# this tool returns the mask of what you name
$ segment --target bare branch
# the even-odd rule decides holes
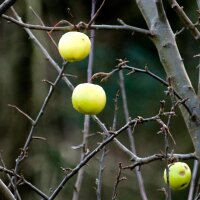
[[[82,142],[83,148],[82,147],[80,162],[82,161],[88,152],[88,140],[90,125],[90,117],[89,115],[85,115],[84,120],[83,140]],[[85,171],[84,167],[79,170],[76,181],[74,187],[73,195],[72,200],[78,200],[83,180],[84,172]],[[94,30],[92,30],[90,31],[91,39],[91,49],[89,57],[87,72],[87,77],[88,83],[91,78],[93,66],[94,47]],[[94,0],[92,1],[91,18],[92,18],[90,22],[91,23],[90,25],[94,22],[95,18],[94,13],[95,13],[96,5],[96,0]]]
[[[70,178],[74,176],[80,169],[81,168],[89,162],[91,158],[93,158],[98,152],[102,150],[104,146],[113,141],[118,144],[118,146],[122,148],[126,148],[122,150],[131,155],[132,155],[132,161],[133,159],[136,163],[136,166],[144,163],[145,164],[149,162],[151,162],[155,160],[161,160],[163,157],[163,155],[156,155],[146,158],[141,158],[136,155],[129,150],[121,144],[118,140],[115,140],[117,136],[121,134],[124,131],[131,126],[133,126],[136,124],[141,124],[146,123],[152,121],[156,121],[159,117],[160,116],[156,115],[155,116],[147,118],[145,118],[139,117],[129,121],[117,131],[111,131],[105,132],[110,135],[92,151],[88,153],[80,163],[69,173],[65,176],[58,186],[53,192],[49,198],[48,200],[52,200],[56,198],[56,197],[64,187],[64,186]],[[196,158],[195,154],[189,154],[189,156],[187,155],[188,156],[183,155],[179,156],[179,158],[181,157],[186,159],[196,159]],[[101,127],[104,129],[106,128]],[[95,119],[96,120],[99,118]]]
[[[135,162],[131,165],[123,167],[125,169],[133,169],[137,166],[141,166],[152,162],[158,160],[163,160],[165,159],[165,155],[161,154],[156,154],[154,155],[142,158],[137,157],[139,158],[138,159],[134,161]],[[168,157],[167,157],[172,163],[175,160],[185,160],[194,159],[196,160],[197,158],[195,154],[196,153],[191,153],[187,154],[168,154]]]
[[[118,64],[115,69],[114,68],[111,72],[105,73],[106,72],[101,72],[95,73],[92,77],[92,79],[101,78],[101,81],[105,81],[117,72],[121,70],[122,70],[126,69],[130,71],[127,75],[129,75],[133,74],[137,72],[138,73],[142,73],[146,74],[150,76],[161,83],[165,86],[169,86],[169,83],[155,74],[149,70],[147,66],[145,66],[145,69],[143,69],[132,67],[126,64],[127,62],[127,60],[124,64],[124,61],[120,59]],[[183,105],[190,115],[192,116],[192,111],[190,107],[189,108],[185,101],[189,99],[183,99],[174,88],[171,88],[173,91],[176,97],[180,100],[181,100]]]
[[[29,182],[23,177],[17,174],[15,174],[13,170],[9,170],[4,167],[0,166],[0,171],[5,173],[11,176],[16,176],[20,181],[24,183],[31,189],[43,198],[46,199],[48,199],[48,196],[44,194],[44,193]]]
[[[54,85],[51,85],[48,93],[35,119],[33,124],[32,125],[29,133],[23,148],[20,154],[16,160],[16,163],[15,168],[14,170],[16,175],[18,173],[19,167],[21,163],[25,158],[27,156],[27,152],[31,142],[34,130],[42,116],[45,110],[52,95],[58,82],[63,78],[63,74],[67,63],[63,61],[63,65],[61,70],[59,67],[59,73],[56,79],[53,84]],[[30,29],[25,29],[34,40],[42,49],[46,56],[48,56],[52,62],[51,58],[44,47],[40,44],[38,40],[36,40],[32,33],[28,30]],[[13,8],[12,7],[12,11],[19,21],[21,21],[21,19]],[[15,175],[13,178],[15,185],[16,183],[17,178]],[[57,67],[57,64],[56,66],[54,60],[52,63]],[[66,77],[65,78],[66,80]]]
[[[46,58],[58,73],[60,73],[61,69],[60,67],[54,60],[47,51],[41,43],[34,35],[30,30],[29,28],[24,27],[24,29],[27,33],[29,35],[30,39],[32,39],[35,44],[40,48],[42,53],[43,53]],[[66,76],[62,76],[64,77],[62,78],[64,81],[72,91],[74,89],[74,87],[71,83]],[[23,22],[20,17],[16,12],[16,11],[12,9],[12,10],[14,13],[17,19],[18,20],[14,19],[20,23],[24,23]]]
[[[100,6],[96,12],[97,13],[93,13],[92,17],[89,23],[88,22],[87,28],[89,28],[93,23],[99,14],[102,8],[105,3],[105,0],[103,0]],[[96,5],[96,2],[95,3]]]
[[[15,198],[8,188],[3,182],[0,178],[0,195],[1,199],[8,200],[17,200]]]
[[[21,21],[14,19],[14,18],[3,14],[2,17],[2,18],[12,22],[15,23],[15,24],[25,28],[32,29],[47,31],[66,31],[79,30],[83,30],[87,29],[87,24],[83,22],[78,23],[76,26],[76,28],[74,25],[64,26],[58,27],[60,26],[55,27],[51,26],[46,26],[36,25],[25,23]],[[104,25],[92,25],[91,24],[90,29],[105,30],[122,30],[133,31],[147,35],[151,36],[153,34],[148,30],[144,29],[135,27],[134,26],[124,25],[106,25],[102,24]]]
[[[117,198],[117,189],[119,185],[120,182],[127,179],[125,178],[127,177],[121,177],[121,175],[123,168],[121,163],[119,163],[119,169],[115,183],[113,192],[112,196],[112,200],[117,200],[116,196]]]
[[[9,104],[8,105],[8,106],[15,109],[24,116],[32,123],[30,124],[34,124],[34,120],[27,114],[25,113],[20,109],[16,106]]]
[[[99,169],[98,178],[96,180],[97,187],[96,192],[97,196],[97,200],[101,200],[101,196],[102,182],[103,170],[104,172],[105,159],[107,152],[106,147],[104,147],[102,152],[99,164]],[[104,140],[106,139],[105,137]]]
[[[194,191],[195,189],[195,184],[197,176],[198,169],[199,163],[199,161],[198,160],[194,160],[193,170],[192,173],[192,177],[190,185],[190,188],[188,196],[188,200],[193,200]]]
[[[89,115],[85,115],[84,122],[83,139],[83,141],[81,145],[82,146],[81,151],[81,155],[80,162],[82,161],[88,152],[87,150],[88,146],[88,139],[90,123],[90,117]],[[78,200],[80,192],[80,190],[81,188],[84,175],[84,171],[85,171],[84,167],[82,168],[78,171],[78,173],[77,178],[75,183],[74,188],[72,200]]]
[[[183,8],[178,4],[176,0],[168,0],[168,2],[169,2],[171,6],[175,11],[179,17],[179,18],[187,29],[189,29],[191,33],[196,40],[199,40],[200,38],[200,32],[198,30],[186,14],[183,10]]]
[[[119,73],[120,85],[120,87],[122,95],[123,108],[126,121],[127,123],[129,120],[129,113],[127,99],[125,87],[124,80],[123,72],[121,70]],[[144,183],[143,179],[142,174],[138,167],[135,168],[135,173],[138,181],[141,198],[144,200],[147,200],[147,195],[145,190]],[[135,139],[133,135],[134,129],[137,124],[134,126],[132,131],[130,126],[127,130],[130,146],[131,151],[135,154],[136,154]]]

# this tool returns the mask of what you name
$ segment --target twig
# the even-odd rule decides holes
[[[99,171],[99,175],[97,181],[97,189],[96,194],[97,192],[97,200],[101,200],[101,190],[102,176],[104,168],[104,163],[106,152],[106,147],[104,147],[102,153],[100,161]],[[114,101],[114,114],[113,118],[112,131],[115,131],[116,130],[117,120],[118,102],[119,94],[119,91],[117,91]],[[108,134],[105,134],[103,138],[103,142],[105,141],[108,136]],[[108,131],[104,129],[103,129],[101,130]],[[103,126],[102,126],[103,128],[105,127]]]
[[[43,53],[45,57],[50,63],[59,74],[61,70],[61,68],[59,66],[50,55],[48,52],[40,42],[34,35],[29,28],[24,27],[24,29],[27,33],[29,35],[30,39],[32,39],[35,44],[40,48],[42,53]],[[74,87],[71,83],[66,76],[62,76],[64,77],[62,78],[64,81],[72,91],[74,89]],[[13,10],[14,12],[15,17],[16,15],[17,20],[13,18],[16,21],[20,23],[24,23],[23,22],[20,17],[16,12],[17,11]]]
[[[84,159],[85,156],[88,152],[87,153],[88,143],[89,128],[90,122],[90,117],[89,115],[85,115],[84,122],[83,138],[81,151],[81,155],[80,162]],[[75,183],[74,188],[72,200],[78,200],[79,196],[82,183],[84,175],[84,170],[85,172],[84,168],[81,168],[78,172],[77,178]]]
[[[32,7],[29,7],[32,12],[38,20],[39,21],[41,25],[45,27],[45,25],[43,21],[39,15],[34,11]],[[57,45],[53,38],[49,32],[46,32],[53,44],[56,48],[57,50]]]
[[[90,124],[90,117],[89,115],[85,115],[84,122],[83,140],[82,144],[83,146],[81,153],[80,163],[83,160],[86,155],[88,147],[88,139]],[[78,173],[74,188],[72,200],[78,200],[83,180],[84,172],[85,171],[84,167],[80,169]],[[94,47],[94,30],[92,30],[90,31],[91,37],[91,49],[89,57],[87,72],[87,80],[90,80],[91,78],[93,65]],[[96,2],[96,0],[94,0],[92,1],[91,18],[92,18],[95,12]]]
[[[3,200],[16,200],[12,193],[11,192],[8,188],[3,182],[0,178],[0,198]]]
[[[29,182],[23,177],[17,174],[15,174],[13,170],[9,170],[4,167],[0,166],[0,171],[5,173],[11,176],[16,176],[21,182],[26,184],[29,188],[38,194],[38,195],[47,200],[48,198],[48,196],[44,194],[44,193]]]
[[[19,26],[30,29],[40,30],[45,31],[68,31],[77,30],[78,27],[78,30],[84,30],[86,29],[88,25],[87,24],[82,22],[76,25],[76,27],[73,25],[56,27],[52,26],[46,26],[36,25],[25,23],[21,21],[14,19],[14,18],[3,14],[2,17],[2,18],[12,22]],[[108,25],[102,24],[104,25],[92,25],[91,24],[90,29],[105,30],[121,30],[134,31],[142,34],[151,36],[152,34],[149,30],[136,27],[127,25]]]
[[[131,170],[135,168],[137,166],[139,166],[151,163],[152,162],[158,160],[164,160],[166,157],[166,155],[162,154],[156,154],[154,155],[148,156],[143,158],[139,157],[138,158],[137,160],[134,160],[134,163],[130,165],[123,167],[125,169],[131,169]],[[196,153],[180,154],[171,154],[171,153],[167,155],[167,157],[169,160],[169,161],[173,162],[175,160],[187,160],[191,159],[196,160],[198,159],[195,154]]]
[[[54,85],[51,85],[48,93],[35,119],[33,124],[32,125],[29,133],[25,143],[23,149],[22,149],[20,154],[16,160],[16,163],[14,171],[15,171],[15,174],[18,174],[19,168],[20,165],[22,161],[26,158],[28,150],[29,147],[32,139],[33,133],[39,121],[44,113],[45,110],[52,95],[55,89],[55,88],[62,77],[62,75],[64,71],[66,64],[67,63],[63,63],[63,67],[53,84]],[[16,183],[16,179],[17,177],[15,175],[14,180],[15,180],[14,183]]]
[[[123,126],[118,130],[113,132],[114,131],[110,131],[108,132],[110,135],[92,151],[88,153],[80,163],[76,165],[76,167],[69,172],[63,179],[58,186],[53,192],[49,198],[48,200],[52,200],[56,198],[56,197],[64,187],[68,180],[72,178],[80,169],[81,168],[87,164],[90,160],[92,158],[100,151],[102,150],[104,146],[113,141],[116,143],[116,140],[113,140],[124,131],[131,126],[133,126],[136,124],[141,124],[146,123],[152,121],[157,121],[155,120],[159,117],[157,115],[152,117],[147,118],[143,118],[141,117],[131,120]],[[132,155],[132,160],[134,160],[136,164],[136,166],[141,164],[145,164],[149,162],[151,162],[155,160],[159,160],[163,159],[163,155],[154,155],[150,157],[145,158],[141,158],[137,156],[130,151],[129,150],[129,154]],[[197,159],[195,155],[195,153],[192,154],[182,155],[175,155],[179,158],[186,159]]]
[[[102,8],[105,3],[105,0],[103,0],[100,6],[96,12],[95,14],[94,12],[90,21],[87,26],[88,29],[93,23],[99,14]],[[94,4],[96,5],[96,0],[92,2],[95,2]]]
[[[171,121],[172,116],[170,115],[169,114],[167,123],[167,127],[166,131],[164,128],[164,139],[165,155],[165,164],[166,174],[167,184],[165,192],[165,196],[166,200],[171,200],[171,190],[169,182],[169,169],[168,164],[169,166],[169,161],[168,157],[170,145],[169,147],[169,136],[171,137],[174,143],[175,144],[176,144],[174,139],[170,132],[169,131],[168,132]],[[174,112],[175,108],[179,103],[179,101],[176,102],[176,99],[171,85],[171,81],[169,78],[168,81],[169,84],[167,93],[170,95],[172,103],[171,112]],[[164,111],[164,107],[165,103],[163,100],[162,105]]]
[[[182,27],[180,30],[175,32],[175,37],[176,37],[182,33],[185,29],[185,27]]]
[[[9,104],[8,105],[8,106],[15,109],[24,116],[32,123],[30,124],[34,124],[34,120],[27,114],[20,109],[16,106]]]
[[[1,3],[0,8],[0,16],[8,10],[11,6],[15,4],[16,0],[5,0],[3,1],[5,2]]]
[[[115,96],[114,103],[114,114],[113,121],[112,130],[115,131],[116,130],[117,120],[118,106],[118,101],[120,93],[120,91],[118,90]]]
[[[10,182],[11,183],[8,185],[8,189],[10,189],[10,188],[9,185],[11,185],[13,187],[15,187],[15,186],[10,175],[10,174],[7,173],[7,176]],[[6,168],[5,164],[2,157],[1,152],[0,154],[0,161],[4,169],[5,168]],[[17,189],[17,187],[16,189],[17,199],[21,200],[21,198]]]
[[[124,152],[128,155],[130,156],[130,158],[136,157],[135,156],[135,154],[121,143],[118,139],[114,137],[113,139],[115,144]],[[111,133],[110,132],[97,116],[92,116],[92,118],[99,126],[106,136],[110,136]]]
[[[16,160],[16,163],[15,168],[14,170],[16,175],[18,173],[19,167],[21,163],[25,158],[27,156],[27,152],[32,139],[33,133],[37,125],[43,114],[54,91],[56,86],[60,80],[60,79],[64,77],[62,76],[66,65],[68,63],[64,62],[62,67],[63,68],[59,70],[59,73],[56,79],[53,84],[54,85],[51,85],[48,93],[35,119],[33,124],[32,125],[29,133],[25,143],[23,149],[22,149],[20,154]],[[15,8],[11,8],[16,18],[20,21],[21,21],[21,19],[18,15],[14,9]],[[34,39],[35,38],[28,29],[24,29],[29,33],[29,35],[33,37],[32,39]],[[17,176],[16,178],[16,176],[13,177],[14,183],[16,183]],[[36,39],[37,44],[41,45]],[[49,54],[45,51],[46,55],[48,55]],[[42,47],[44,50],[46,50],[43,47]]]
[[[123,164],[119,163],[119,169],[115,183],[112,196],[112,200],[117,200],[117,190],[118,186],[121,181],[126,180],[126,177],[121,177],[122,169],[123,171],[122,165]]]
[[[127,123],[129,120],[129,116],[128,105],[127,100],[125,87],[124,80],[123,72],[121,70],[119,73],[120,85],[122,96],[123,108],[126,121]],[[138,167],[135,168],[135,172],[138,182],[139,186],[140,194],[143,200],[147,200],[147,196],[145,190],[143,179],[141,172]],[[135,141],[134,136],[133,136],[131,128],[130,127],[127,129],[128,135],[130,146],[131,151],[135,154],[136,154]]]
[[[100,160],[99,165],[99,171],[98,178],[96,180],[97,188],[96,190],[97,200],[101,200],[101,196],[102,182],[102,177],[104,169],[105,168],[104,165],[106,154],[107,152],[106,147],[103,147],[103,149]]]
[[[166,190],[166,194],[165,196],[166,200],[171,200],[171,189],[169,183],[169,166],[168,168],[169,162],[168,156],[169,152],[169,141],[168,136],[169,136],[165,130],[164,134],[165,138],[164,136],[165,146],[165,163],[166,175],[167,183]]]
[[[101,189],[102,177],[104,169],[104,164],[106,153],[106,147],[104,147],[102,151],[101,159],[100,160],[99,173],[97,181],[97,190],[96,192],[97,196],[97,200],[101,200]],[[112,131],[115,131],[116,129],[117,121],[118,105],[119,91],[117,91],[114,101],[114,114],[113,118]],[[109,135],[104,135],[103,139],[103,143],[105,141],[108,136]]]
[[[133,74],[137,72],[138,73],[142,73],[146,74],[150,76],[161,83],[165,86],[169,86],[169,83],[155,74],[149,70],[147,66],[145,66],[145,69],[142,69],[129,66],[126,63],[129,61],[124,62],[124,61],[120,59],[119,62],[119,63],[112,71],[107,73],[103,72],[99,72],[94,74],[91,79],[102,78],[101,81],[105,81],[117,72],[121,70],[125,70],[126,69],[130,71],[127,75],[129,75]],[[187,102],[183,102],[183,105],[190,115],[192,116],[192,109],[188,107],[189,106],[185,103]],[[175,89],[172,89],[175,95],[179,100],[183,100],[183,98],[177,93]]]
[[[194,163],[192,173],[192,177],[191,181],[190,186],[188,197],[188,200],[193,200],[194,191],[195,189],[195,185],[198,169],[199,164],[198,160],[194,160]]]
[[[183,10],[183,9],[178,3],[176,0],[168,0],[169,4],[171,5],[172,9],[174,9],[177,14],[179,18],[187,29],[189,29],[191,33],[196,40],[199,40],[200,38],[200,33],[196,27],[195,24],[192,23],[192,22]]]
[[[91,78],[93,69],[94,51],[95,35],[95,30],[93,29],[91,29],[90,32],[91,49],[89,56],[88,66],[87,71],[87,81],[90,82],[91,82]],[[91,16],[91,19],[94,19],[94,20],[89,21],[91,22],[90,26],[91,25],[94,23],[95,18],[94,17],[96,8],[96,4],[97,0],[92,0]]]

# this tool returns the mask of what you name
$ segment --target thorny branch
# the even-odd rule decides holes
[[[196,40],[199,40],[200,38],[200,33],[199,31],[186,14],[183,9],[178,3],[176,0],[168,0],[169,4],[171,5],[172,9],[174,9],[177,14],[179,17],[179,18],[187,29],[189,29],[191,33]]]
[[[63,188],[66,182],[80,170],[91,158],[104,148],[107,144],[111,142],[120,134],[125,130],[129,128],[146,122],[153,121],[159,123],[164,130],[169,133],[168,128],[160,118],[161,113],[157,115],[149,118],[145,118],[139,117],[129,121],[122,127],[118,131],[113,130],[108,132],[109,134],[107,138],[92,151],[87,154],[79,164],[66,175],[62,181],[49,198],[40,191],[37,193],[45,199],[54,199],[57,195]],[[29,29],[35,29],[48,31],[53,29],[58,31],[61,30],[72,30],[76,27],[72,26],[60,27],[49,27],[29,24],[23,23],[18,16],[18,20],[8,16],[2,15],[3,18],[23,27],[24,27],[27,32],[31,38],[42,50],[45,55],[53,65],[59,73],[58,78],[59,80],[64,77],[62,76],[63,72],[46,51],[38,41],[32,34]],[[149,30],[141,29],[127,25],[121,21],[122,22],[120,26],[104,25],[98,25],[86,24],[82,22],[77,25],[80,29],[84,29],[89,27],[92,29],[96,29],[127,30],[139,32],[147,35],[151,35],[151,32]],[[106,79],[116,72],[122,69],[127,69],[131,72],[129,74],[136,72],[146,73],[154,78],[159,81],[166,86],[170,86],[168,82],[165,81],[151,72],[146,68],[143,70],[135,68],[128,66],[126,63],[121,65],[116,69],[109,73],[104,73]],[[162,154],[157,154],[147,157],[143,158],[139,157],[135,154],[129,154],[133,155],[132,160],[135,164],[128,166],[124,167],[124,169],[130,168],[131,169],[135,168],[136,166],[140,166],[156,160],[163,160],[167,156]],[[20,179],[20,177],[17,173],[19,164],[23,160],[26,155],[30,141],[32,137],[32,131],[31,129],[29,136],[23,149],[21,153],[22,155],[21,160],[19,155],[19,160],[16,164],[15,171],[9,173],[14,177]],[[168,160],[187,159],[197,159],[194,153],[189,154],[167,154]],[[43,113],[44,109],[41,109],[35,121],[17,107],[10,105],[17,110],[26,117],[32,122],[32,128],[34,128]],[[191,115],[191,111],[185,103],[186,100],[181,98],[176,92],[174,89],[173,91],[176,96],[186,108]],[[163,112],[162,115],[172,116],[175,113],[171,112]],[[48,93],[46,101],[44,101],[43,108],[45,108],[47,103],[50,97]],[[51,92],[56,84],[56,80],[50,87],[49,93]],[[64,79],[70,86],[71,90],[73,87],[70,82],[66,79]],[[8,174],[8,170],[0,167],[0,171],[6,172],[6,170]],[[37,191],[37,189],[33,189],[33,187],[30,187],[34,190]],[[23,178],[24,183],[26,183]]]
[[[93,13],[92,17],[87,26],[88,29],[93,23],[99,14],[102,8],[105,3],[106,0],[103,0],[102,3],[99,8],[96,12],[97,13]],[[95,4],[96,6],[96,1]]]
[[[137,166],[141,166],[152,162],[158,160],[163,160],[167,157],[164,154],[160,153],[161,154],[157,154],[150,156],[145,157],[143,158],[139,158],[138,156],[137,160],[134,160],[134,163],[128,166],[122,167],[125,169],[131,169],[131,170],[135,168]],[[197,158],[195,154],[196,153],[180,154],[171,154],[171,153],[167,155],[169,160],[169,161],[173,162],[179,160],[198,159]]]
[[[16,160],[16,163],[14,171],[15,171],[15,174],[18,174],[19,168],[20,165],[22,161],[26,158],[28,151],[28,149],[30,145],[32,138],[34,130],[42,116],[49,101],[54,91],[56,86],[60,80],[63,76],[64,70],[67,63],[65,62],[63,62],[63,65],[61,70],[60,70],[58,75],[56,79],[52,85],[50,85],[50,88],[48,93],[42,105],[40,110],[39,110],[38,114],[33,122],[29,133],[25,143],[23,149],[22,149],[20,154]],[[20,19],[19,17],[13,8],[12,9],[12,10],[16,17],[17,17],[19,21]],[[15,185],[16,183],[17,178],[15,175],[13,178]],[[19,108],[18,111],[24,115],[23,112],[20,112]],[[14,189],[15,191],[15,188]]]
[[[146,74],[150,76],[161,83],[165,86],[169,87],[170,86],[169,82],[166,81],[155,74],[149,70],[147,66],[145,66],[145,69],[142,69],[134,67],[127,65],[128,61],[120,59],[119,60],[119,64],[110,72],[101,72],[95,73],[92,77],[92,79],[95,79],[100,78],[102,83],[102,81],[105,81],[112,76],[117,72],[121,70],[126,70],[131,71],[126,75],[130,75],[136,73],[142,73]],[[182,99],[182,97],[174,90],[176,89],[171,88],[175,95],[179,100],[183,101],[183,105],[191,116],[192,116],[192,109],[187,106],[186,101],[189,99]]]
[[[122,133],[128,128],[137,124],[137,125],[145,123],[152,121],[155,121],[161,117],[159,115],[155,115],[155,116],[147,118],[140,117],[134,118],[136,119],[131,120],[119,129],[120,130],[114,131],[109,131],[110,135],[109,137],[108,137],[92,151],[88,153],[80,163],[65,176],[58,186],[53,192],[49,198],[48,200],[53,200],[58,195],[70,178],[74,176],[80,169],[81,168],[87,164],[90,160],[92,158],[100,151],[101,151],[104,146],[113,141],[116,137]],[[136,155],[132,153],[132,161],[134,161],[134,164],[123,168],[128,168],[132,169],[138,166],[146,164],[156,160],[161,160],[165,158],[165,155],[161,154],[158,154],[143,158],[139,157]],[[197,159],[194,152],[189,154],[172,154],[168,155],[170,160],[179,159],[183,159],[181,160],[188,159]],[[163,113],[164,116],[174,114],[172,113]]]
[[[45,56],[47,59],[52,65],[56,70],[59,74],[61,71],[61,70],[59,66],[57,64],[52,58],[47,51],[43,46],[37,39],[30,30],[31,29],[25,28],[24,28],[25,30],[33,41],[38,45],[42,52]],[[115,143],[125,152],[131,156],[133,156],[133,153],[122,144],[115,138],[114,139]],[[108,130],[107,129],[103,124],[96,116],[92,116],[93,120],[97,122],[97,124],[101,127],[103,131],[108,134]],[[68,77],[63,76],[63,79],[70,89],[73,90],[74,86],[71,83],[67,78]],[[12,9],[14,14],[19,21],[20,22],[22,22],[21,18],[18,15],[14,9]],[[27,151],[23,152],[25,153]]]
[[[129,115],[130,117],[128,106],[127,97],[125,87],[123,71],[120,71],[119,74],[119,83],[121,91],[123,107],[126,123],[127,122],[129,121]],[[135,172],[137,179],[139,187],[139,189],[142,200],[146,200],[148,199],[147,196],[144,185],[144,183],[141,171],[140,172],[139,167],[136,167],[134,172]],[[135,154],[136,154],[135,139],[133,134],[134,130],[134,129],[137,124],[135,124],[135,125],[132,129],[130,126],[127,130],[130,146],[131,151]]]
[[[16,175],[17,173],[18,175],[19,167],[21,163],[27,156],[29,147],[32,140],[33,134],[34,131],[39,121],[44,113],[45,110],[52,95],[54,91],[56,86],[62,77],[62,75],[64,71],[66,64],[65,62],[63,65],[63,67],[53,84],[51,85],[48,93],[42,105],[40,110],[37,115],[35,120],[31,127],[30,131],[26,140],[26,142],[20,154],[16,160],[15,171],[14,169]],[[13,177],[14,183],[16,183],[16,176]]]
[[[81,30],[86,30],[88,26],[88,24],[83,22],[81,22],[74,26],[75,25],[61,26],[56,26],[58,27],[50,26],[36,25],[25,23],[14,18],[10,16],[2,14],[2,18],[6,20],[14,23],[24,28],[39,30],[48,31],[64,31]],[[133,31],[136,32],[151,36],[152,34],[149,30],[136,27],[128,25],[106,25],[102,24],[104,25],[90,25],[90,29],[105,30],[125,30],[133,32]]]
[[[3,172],[11,176],[16,176],[18,179],[20,184],[26,184],[26,185],[40,196],[45,199],[48,199],[48,196],[42,192],[31,183],[24,178],[24,177],[17,174],[14,174],[16,173],[12,170],[10,170],[4,167],[5,166],[0,166],[0,172]]]
[[[126,177],[121,177],[122,170],[123,168],[122,169],[122,165],[123,164],[119,163],[119,169],[116,180],[114,187],[112,198],[112,200],[117,200],[117,190],[118,186],[121,181],[126,180]]]

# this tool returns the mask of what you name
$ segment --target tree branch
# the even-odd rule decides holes
[[[152,155],[147,157],[141,158],[136,159],[138,160],[134,160],[133,159],[134,163],[128,166],[125,166],[122,168],[127,169],[131,169],[131,170],[138,166],[141,166],[152,162],[158,160],[163,160],[165,159],[165,155],[163,154],[154,154],[156,155]],[[196,155],[194,154],[196,153],[191,153],[187,154],[168,154],[168,158],[172,163],[175,160],[182,160],[197,159]]]
[[[8,188],[3,182],[0,178],[0,199],[5,200],[16,200],[13,195]]]
[[[164,9],[162,12],[166,19],[161,21],[158,16],[159,15],[154,0],[137,0],[137,4],[149,28],[154,35],[151,39],[156,47],[162,64],[166,72],[168,78],[170,78],[172,86],[178,93],[183,99],[188,99],[190,100],[186,103],[192,112],[192,117],[183,106],[180,106],[183,117],[187,126],[189,132],[198,158],[200,158],[200,117],[199,102],[196,94],[185,69],[185,67],[177,46],[175,39],[175,36],[168,21]]]
[[[68,180],[72,178],[75,174],[77,174],[80,169],[81,168],[87,164],[91,159],[109,143],[113,141],[118,144],[120,142],[117,140],[115,140],[118,135],[119,135],[126,130],[131,126],[133,126],[136,124],[141,124],[146,123],[152,121],[156,121],[159,117],[159,115],[155,115],[155,116],[147,118],[138,117],[128,122],[118,130],[116,131],[108,131],[110,132],[106,133],[110,135],[92,151],[86,155],[82,161],[73,169],[65,176],[58,186],[53,192],[49,198],[48,200],[52,200],[56,198],[56,197],[64,187]],[[144,160],[139,157],[133,153],[129,150],[130,154],[131,156],[132,154],[132,160],[139,163],[138,164],[138,165],[142,162],[146,163],[154,160],[161,160],[161,158],[157,159],[157,156],[152,156],[153,158],[153,160],[152,159],[148,157],[148,158]],[[182,157],[189,159],[194,158],[192,157],[196,158],[195,155],[191,154],[190,156],[186,155],[188,156],[181,155]],[[171,113],[166,113],[167,115]],[[165,115],[165,113],[162,114]],[[163,154],[162,157],[163,159]]]
[[[87,23],[81,22],[75,26],[74,25],[70,26],[51,27],[39,25],[36,25],[25,23],[21,21],[17,20],[12,17],[6,15],[2,15],[2,18],[12,22],[19,26],[23,27],[24,28],[39,30],[48,31],[66,31],[79,30],[83,30],[87,29],[88,25]],[[90,25],[89,29],[104,30],[125,30],[133,32],[133,31],[136,32],[151,36],[153,34],[148,30],[144,29],[124,24],[125,25]]]
[[[134,67],[127,65],[127,62],[129,61],[124,61],[120,59],[119,61],[120,61],[116,68],[109,72],[100,72],[93,74],[92,79],[95,79],[100,78],[102,82],[105,81],[117,72],[121,70],[126,70],[126,69],[130,71],[127,75],[130,75],[136,73],[143,73],[148,75],[156,80],[165,86],[169,87],[170,86],[174,94],[178,99],[182,101],[182,104],[188,112],[191,117],[192,115],[192,109],[189,108],[186,102],[189,99],[183,99],[173,87],[172,89],[172,85],[171,87],[168,82],[163,79],[151,71],[149,70],[147,66],[145,66],[145,69],[142,69]]]
[[[198,6],[198,10],[200,10],[200,0],[196,0]]]
[[[43,198],[47,200],[48,198],[48,196],[44,194],[44,193],[29,182],[23,177],[19,175],[14,173],[13,170],[9,170],[4,167],[0,166],[0,171],[5,173],[11,176],[17,176],[17,177],[22,183],[26,184],[29,188],[35,192]]]
[[[188,198],[187,200],[193,200],[193,198],[195,189],[197,174],[199,165],[199,161],[198,160],[194,160],[193,168],[192,173],[192,177],[190,185],[190,187],[189,191]]]
[[[0,16],[4,13],[13,5],[15,5],[13,4],[17,1],[15,0],[5,0],[0,6]]]
[[[168,0],[169,4],[171,5],[172,9],[174,9],[177,14],[179,18],[187,29],[190,30],[191,33],[196,40],[199,40],[200,38],[200,33],[196,27],[195,24],[192,23],[192,22],[183,10],[183,9],[178,3],[176,0]]]
[[[123,108],[126,121],[127,123],[129,120],[129,113],[127,100],[125,87],[124,80],[124,76],[122,71],[119,72],[120,86],[122,96]],[[138,167],[136,167],[135,170],[135,172],[139,186],[140,193],[141,197],[143,200],[147,200],[148,199],[146,193],[144,185],[144,183],[143,179],[142,174]],[[135,140],[133,135],[132,132],[133,132],[130,126],[127,130],[130,146],[131,151],[135,154],[136,154]]]

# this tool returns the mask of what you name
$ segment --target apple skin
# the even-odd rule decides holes
[[[72,31],[70,32],[68,32],[62,35],[59,41],[58,46],[58,50],[60,54],[63,59],[68,61],[69,62],[81,61],[89,55],[91,47],[91,43],[89,37],[85,34],[80,32]]]
[[[72,96],[72,104],[74,108],[74,109],[83,114],[91,115],[95,115],[100,113],[104,108],[106,104],[106,95],[104,89],[100,86],[95,84],[89,83],[82,83],[78,85],[77,85],[73,91]]]
[[[171,189],[176,190],[180,190],[184,189],[189,185],[191,178],[191,171],[189,167],[186,163],[182,162],[175,162],[168,165],[169,169],[169,184]],[[164,171],[164,179],[165,183],[167,183],[167,179],[166,168]]]

